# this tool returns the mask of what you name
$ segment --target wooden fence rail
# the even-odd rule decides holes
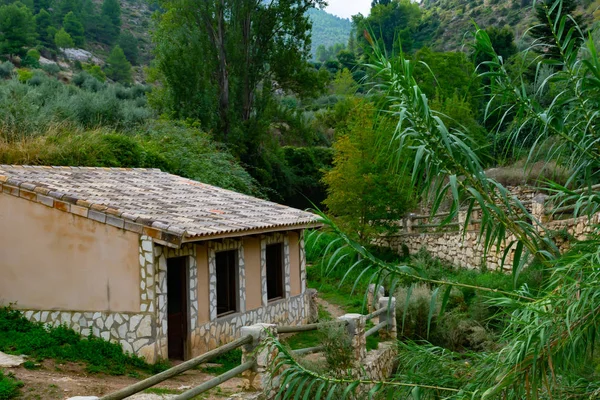
[[[167,370],[115,392],[102,397],[98,400],[121,400],[154,386],[166,380],[178,375],[212,359],[244,345],[253,342],[253,336],[247,335],[222,346],[216,349],[210,351]]]

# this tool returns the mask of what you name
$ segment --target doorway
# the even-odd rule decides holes
[[[184,360],[187,348],[187,343],[188,299],[187,256],[167,259],[167,298],[168,320],[168,355],[169,359]]]

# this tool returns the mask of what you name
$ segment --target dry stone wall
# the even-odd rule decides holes
[[[516,237],[511,234],[507,235],[499,247],[494,245],[485,253],[479,231],[480,227],[477,223],[468,226],[467,231],[463,230],[464,212],[459,212],[459,230],[438,232],[419,232],[411,222],[404,221],[403,225],[408,228],[400,234],[379,238],[375,241],[376,245],[390,248],[401,254],[405,253],[414,254],[421,249],[427,250],[433,257],[455,266],[473,269],[486,268],[492,270],[511,270],[513,263]],[[530,190],[517,188],[513,190],[522,200],[533,217],[544,225],[538,229],[541,235],[552,235],[552,239],[563,253],[568,249],[572,240],[585,240],[593,230],[593,226],[600,224],[600,213],[591,216],[553,220],[551,215],[546,211],[552,208],[544,204],[545,197],[534,193]],[[409,219],[414,220],[414,216]]]

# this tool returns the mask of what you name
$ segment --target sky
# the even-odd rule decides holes
[[[338,16],[344,18],[349,18],[353,15],[360,13],[366,16],[370,10],[371,0],[327,0],[329,5],[325,10],[330,13]]]

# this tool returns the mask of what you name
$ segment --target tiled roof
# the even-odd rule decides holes
[[[183,241],[223,236],[240,236],[253,233],[306,227],[319,225],[316,215],[292,208],[152,169],[98,168],[76,167],[44,167],[0,165],[0,191],[121,228],[145,234],[172,245],[179,245]]]

